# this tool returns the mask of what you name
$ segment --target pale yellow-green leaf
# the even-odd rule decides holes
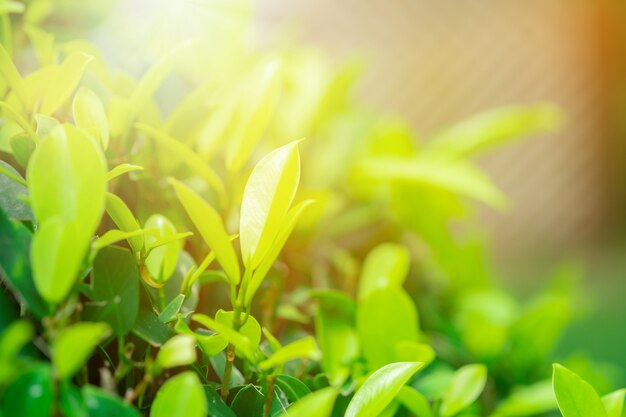
[[[144,168],[140,166],[125,163],[116,166],[108,172],[106,178],[107,182],[108,182],[119,176],[129,172],[143,170]]]
[[[136,128],[155,140],[174,155],[182,162],[189,166],[194,172],[202,177],[206,181],[208,185],[212,187],[221,198],[224,194],[224,186],[219,176],[210,168],[208,164],[201,159],[189,148],[182,143],[162,132],[152,127],[141,124],[136,124]]]
[[[409,269],[410,255],[408,251],[404,246],[388,243],[384,243],[373,249],[368,255],[364,263],[362,273],[359,281],[358,294],[359,299],[366,297],[370,292],[376,289],[391,286],[401,287],[403,284]]]
[[[51,79],[48,80],[48,85],[42,97],[43,101],[40,108],[40,113],[46,115],[50,115],[66,102],[70,97],[80,81],[84,71],[92,57],[82,53],[78,52],[70,55],[64,60],[62,64],[54,68]]]
[[[243,261],[246,267],[253,270],[257,267],[270,249],[282,224],[295,195],[300,177],[300,159],[298,149],[298,141],[294,141],[275,150],[268,154],[255,166],[246,184],[241,207],[240,220],[240,242]]]
[[[622,417],[623,410],[624,406],[624,402],[626,394],[626,389],[621,389],[605,395],[601,398],[604,406],[607,412],[607,417]]]
[[[170,178],[170,182],[173,186],[180,202],[205,241],[214,252],[218,261],[234,285],[238,284],[240,280],[240,268],[237,256],[232,246],[230,238],[224,226],[222,219],[215,209],[208,204],[188,187],[182,183]]]
[[[23,104],[27,104],[27,96],[25,87],[21,76],[14,64],[10,55],[2,44],[0,42],[0,75],[3,77],[10,88],[16,95]]]
[[[80,130],[70,125],[63,125],[55,129],[52,134],[41,141],[31,156],[27,172],[32,207],[38,226],[32,245],[32,259],[35,285],[43,297],[51,303],[58,303],[65,297],[77,279],[82,260],[87,253],[93,235],[100,221],[104,207],[106,187],[106,163],[102,152],[89,137]]]
[[[134,232],[142,228],[128,207],[121,198],[111,193],[106,193],[106,211],[118,228],[124,232]],[[143,235],[128,238],[129,244],[135,253],[143,250],[145,241]]]
[[[455,415],[476,400],[483,390],[487,380],[487,367],[481,364],[470,364],[462,367],[457,370],[453,376],[450,384],[443,397],[440,409],[441,417],[450,417]]]
[[[56,374],[60,379],[65,379],[69,378],[79,370],[85,363],[97,346],[100,341],[110,333],[109,325],[105,323],[86,322],[82,322],[65,328],[60,331],[53,342],[51,350],[53,363],[55,368]]]
[[[74,122],[79,127],[86,130],[96,138],[101,145],[103,149],[107,149],[109,142],[109,129],[107,117],[102,103],[98,96],[90,89],[83,86],[75,94],[72,106]]]
[[[338,392],[334,387],[326,387],[305,396],[297,401],[284,411],[281,417],[330,417],[332,413],[333,408]]]
[[[254,363],[257,361],[257,356],[251,340],[246,336],[234,330],[230,327],[202,314],[194,314],[192,317],[193,320],[216,332],[230,343],[247,359]]]
[[[208,405],[202,384],[196,374],[190,370],[177,375],[167,380],[160,388],[151,407],[150,413],[150,417],[207,417]]]
[[[156,359],[156,364],[161,368],[166,369],[180,366],[189,365],[195,362],[197,358],[195,348],[196,342],[193,336],[186,334],[181,334],[173,337],[166,342],[160,349]]]
[[[173,273],[177,263],[179,254],[181,247],[179,240],[173,239],[167,243],[152,249],[145,260],[148,270],[157,283],[163,283],[167,281]],[[153,228],[158,230],[158,236],[146,235],[144,239],[147,246],[160,240],[170,238],[177,235],[176,229],[169,219],[164,216],[159,214],[151,215],[144,225],[147,228]]]
[[[319,360],[320,356],[320,352],[313,337],[307,337],[285,345],[272,354],[268,359],[261,362],[258,366],[263,370],[265,370],[282,365],[291,360],[301,358],[306,358],[314,360]]]
[[[269,251],[263,259],[260,264],[254,272],[246,290],[245,299],[245,305],[250,305],[255,294],[271,267],[278,257],[288,238],[292,232],[298,220],[307,207],[315,202],[312,200],[306,200],[299,203],[290,209],[280,228],[278,233]]]
[[[401,389],[414,374],[423,367],[424,364],[420,362],[400,362],[388,364],[379,369],[370,376],[357,391],[349,404],[344,417],[376,417],[389,405]]]

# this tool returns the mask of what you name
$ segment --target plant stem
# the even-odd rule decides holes
[[[274,388],[275,375],[270,375],[267,379],[267,394],[264,406],[264,410],[263,417],[269,417],[270,415],[273,401],[275,386]]]
[[[229,392],[230,379],[235,358],[235,346],[231,343],[229,343],[227,348],[226,355],[227,361],[225,365],[224,373],[223,378],[223,384],[221,390],[221,395],[224,402],[228,398]],[[241,327],[241,307],[236,303],[234,307],[234,314],[232,326],[233,330],[239,331]]]

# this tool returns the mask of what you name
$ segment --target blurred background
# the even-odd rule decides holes
[[[539,286],[554,263],[567,258],[581,259],[586,272],[584,286],[593,315],[581,311],[581,319],[571,328],[562,343],[563,354],[586,350],[595,360],[619,363],[626,370],[626,236],[624,228],[626,100],[626,2],[593,0],[513,1],[487,0],[357,0],[265,0],[259,3],[257,23],[261,35],[271,34],[286,23],[304,41],[320,47],[340,61],[356,55],[365,60],[367,68],[359,89],[360,96],[377,108],[407,118],[418,137],[428,137],[452,123],[486,109],[507,104],[547,101],[559,104],[568,114],[567,126],[558,134],[541,136],[509,145],[490,153],[479,162],[512,200],[512,207],[504,212],[481,208],[480,213],[492,237],[493,257],[507,286],[523,296]]]
[[[528,0],[522,1],[474,0],[264,0],[255,2],[255,10],[248,9],[246,0],[135,0],[113,2],[97,0],[77,9],[75,0],[58,0],[58,7],[68,6],[66,15],[92,29],[88,38],[101,49],[109,63],[141,75],[154,59],[182,40],[202,31],[218,38],[214,44],[230,45],[251,19],[255,29],[252,39],[259,43],[276,43],[278,39],[291,39],[320,49],[338,64],[354,58],[363,63],[363,77],[356,94],[373,108],[406,118],[417,137],[425,139],[453,123],[477,113],[497,106],[545,101],[559,104],[569,117],[561,133],[540,136],[508,145],[479,160],[500,188],[511,198],[511,208],[503,212],[477,207],[491,238],[492,257],[506,287],[522,298],[541,287],[555,265],[565,259],[580,260],[586,270],[583,286],[588,303],[580,306],[579,318],[566,334],[557,356],[585,352],[597,363],[609,362],[621,366],[619,386],[626,384],[626,195],[626,3],[622,0]],[[62,31],[66,26],[62,20],[51,20]]]

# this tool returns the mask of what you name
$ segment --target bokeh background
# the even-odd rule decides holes
[[[253,20],[255,33],[252,37],[258,43],[297,42],[319,48],[338,63],[356,59],[364,74],[356,94],[373,107],[408,120],[417,137],[427,138],[455,121],[497,106],[545,101],[559,104],[568,115],[567,125],[557,134],[544,135],[508,145],[480,159],[480,163],[512,201],[511,209],[501,212],[479,207],[480,216],[491,237],[492,256],[505,286],[522,298],[539,288],[556,263],[569,259],[579,260],[585,269],[583,290],[586,301],[580,305],[577,322],[569,329],[556,356],[584,352],[596,363],[614,363],[621,367],[619,386],[626,385],[626,160],[626,3],[622,0],[284,0],[258,0],[251,11],[244,0],[136,0],[120,1],[96,0],[77,6],[75,0],[58,0],[60,9],[66,3],[68,16],[90,28],[88,38],[104,52],[107,61],[139,75],[159,56],[177,43],[200,32],[221,36],[227,43]],[[55,20],[60,32],[71,26]]]
[[[481,111],[501,105],[546,101],[559,104],[568,114],[568,121],[561,133],[541,136],[509,145],[482,158],[480,162],[514,203],[505,213],[484,209],[479,211],[492,237],[492,255],[507,286],[522,297],[541,285],[552,265],[563,259],[580,259],[586,271],[583,286],[589,304],[581,306],[578,320],[562,340],[561,355],[586,351],[595,361],[619,363],[626,371],[626,246],[625,220],[626,168],[626,2],[591,0],[510,1],[490,0],[342,0],[266,0],[259,3],[257,24],[261,35],[271,34],[282,25],[306,42],[321,47],[339,61],[356,56],[367,63],[359,94],[375,107],[407,118],[418,136],[427,137],[454,122]]]

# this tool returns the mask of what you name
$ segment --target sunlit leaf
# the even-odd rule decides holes
[[[188,371],[175,376],[169,379],[161,386],[151,407],[150,412],[150,417],[205,417],[207,414],[207,401],[200,381],[194,372]]]
[[[136,219],[128,207],[121,198],[111,193],[106,193],[106,210],[108,214],[121,231],[132,233],[141,230],[141,227]],[[144,238],[141,233],[140,235],[129,238],[128,241],[134,252],[138,252],[144,249]]]
[[[357,391],[349,404],[345,414],[346,417],[374,417],[379,415],[391,402],[396,396],[401,389],[416,372],[424,366],[419,362],[399,362],[386,365],[379,369],[371,375]]]
[[[103,149],[107,149],[109,142],[109,130],[107,117],[102,103],[97,95],[93,91],[86,87],[81,87],[75,95],[72,106],[74,122],[79,127],[86,130],[96,138],[101,145]]]
[[[41,106],[39,111],[45,115],[50,115],[67,101],[79,83],[85,69],[92,58],[91,56],[78,52],[69,55],[62,64],[55,68],[53,75],[53,79],[49,81],[49,85],[45,92]]]
[[[403,386],[397,394],[397,398],[402,405],[406,408],[416,417],[434,417],[434,415],[430,408],[428,401],[423,395],[414,389],[408,386]]]
[[[407,249],[403,246],[386,243],[378,246],[369,253],[364,263],[361,277],[359,282],[358,299],[366,297],[373,290],[390,286],[401,287],[404,282],[409,267],[410,257]]]
[[[607,412],[607,417],[621,417],[622,415],[626,393],[626,389],[621,389],[603,396],[602,399],[603,404]]]
[[[176,266],[181,246],[179,240],[172,240],[170,242],[154,248],[150,252],[145,261],[145,263],[151,276],[155,278],[157,282],[162,283],[166,281],[172,274]],[[159,240],[171,237],[176,236],[176,229],[169,219],[164,216],[159,214],[151,215],[145,223],[145,227],[149,229],[156,229],[159,236],[145,235],[145,242],[148,247]]]
[[[240,219],[240,242],[243,261],[247,268],[254,269],[258,266],[270,249],[273,243],[295,195],[300,177],[300,159],[298,151],[298,140],[275,150],[263,158],[254,168],[247,182],[243,196]]]
[[[482,392],[487,380],[487,368],[481,364],[472,364],[464,366],[456,371],[448,388],[443,397],[440,410],[442,417],[449,417],[455,415],[477,399]]]
[[[194,314],[192,317],[193,320],[218,333],[230,343],[232,343],[241,354],[252,362],[256,362],[256,353],[252,341],[247,336],[235,331],[229,326],[219,322],[205,315],[199,314]]]
[[[27,96],[24,84],[21,76],[14,64],[10,55],[2,44],[0,42],[0,74],[4,78],[11,89],[24,105],[27,103]]]
[[[238,284],[240,280],[240,270],[238,260],[235,252],[232,246],[231,241],[220,216],[215,209],[208,204],[188,187],[182,183],[174,179],[170,179],[170,183],[172,184],[181,203],[194,224],[207,244],[215,253],[217,259],[233,284]]]
[[[110,181],[117,177],[126,173],[136,171],[143,170],[144,168],[140,166],[124,163],[126,164],[121,164],[116,166],[108,172],[106,177],[107,181]]]
[[[330,417],[332,412],[334,403],[339,391],[332,387],[329,387],[317,391],[302,398],[289,407],[280,417]]]
[[[571,371],[559,364],[553,364],[553,386],[558,406],[563,416],[564,417],[607,417],[607,411],[602,401],[592,386],[577,375]]]
[[[175,336],[164,344],[159,351],[156,359],[156,363],[159,367],[164,369],[193,364],[196,360],[196,355],[195,348],[196,342],[192,335],[181,334]]]
[[[259,365],[260,368],[264,370],[282,365],[288,361],[300,358],[307,358],[315,360],[319,359],[320,355],[317,345],[313,337],[307,337],[286,345],[272,354],[267,360],[262,361]]]

